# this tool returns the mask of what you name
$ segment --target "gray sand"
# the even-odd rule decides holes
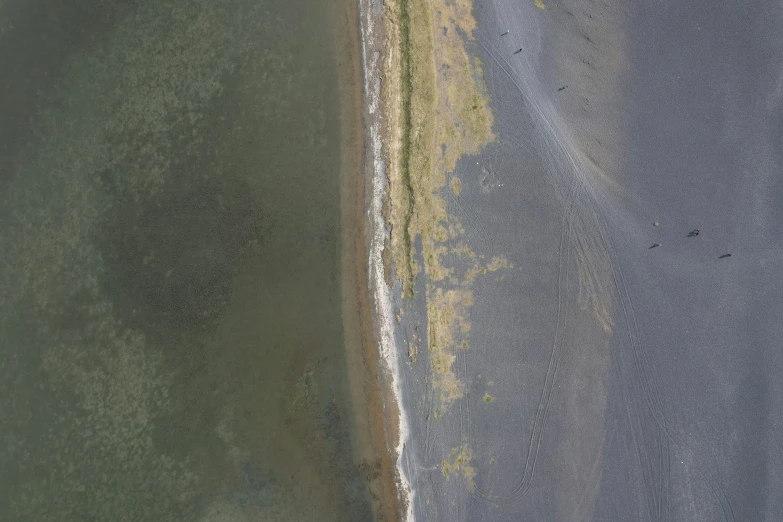
[[[405,368],[412,435],[404,460],[415,491],[416,520],[777,520],[783,517],[781,431],[783,399],[781,267],[781,171],[782,29],[780,9],[771,6],[745,7],[729,2],[693,4],[642,4],[634,9],[566,1],[540,8],[513,0],[495,0],[477,6],[476,54],[483,60],[499,139],[478,157],[463,158],[455,173],[462,181],[461,195],[449,201],[449,213],[465,225],[469,243],[478,254],[506,256],[516,267],[476,281],[471,316],[471,348],[457,355],[458,374],[469,390],[447,414],[435,421],[426,353]],[[472,449],[473,487],[464,475],[443,477],[442,461],[463,444]],[[414,322],[403,326],[401,341],[425,327]],[[423,317],[422,290],[412,306]],[[685,237],[693,229],[702,229],[699,237]]]

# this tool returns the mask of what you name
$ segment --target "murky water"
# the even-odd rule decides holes
[[[325,0],[231,0],[26,2],[2,0],[0,12],[0,220],[0,520],[366,520],[371,518],[366,490],[353,461],[348,432],[350,413],[346,401],[339,279],[339,155],[338,86]]]

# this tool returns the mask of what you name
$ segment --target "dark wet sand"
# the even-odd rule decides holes
[[[471,246],[488,255],[505,254],[517,269],[475,282],[469,350],[459,354],[456,367],[470,389],[449,414],[435,421],[426,353],[404,370],[412,437],[404,460],[416,494],[416,520],[777,520],[783,516],[781,432],[783,355],[780,350],[781,282],[781,126],[781,13],[775,6],[740,6],[727,2],[681,5],[560,2],[539,9],[532,3],[498,0],[473,6],[479,23],[474,50],[483,62],[499,139],[477,157],[463,158],[457,168],[462,193],[450,201],[449,213],[465,223]],[[456,446],[471,447],[474,490],[460,473],[444,478],[442,463]],[[403,326],[400,341],[412,337],[416,320]],[[416,317],[424,317],[423,302],[411,305]],[[695,227],[703,231],[696,239],[685,235]]]

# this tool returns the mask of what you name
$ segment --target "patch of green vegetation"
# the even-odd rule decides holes
[[[484,398],[484,402],[489,403],[493,401],[494,399],[495,398],[489,395],[490,394],[485,394]]]
[[[397,0],[394,4],[399,40],[395,43],[400,48],[397,76],[399,80],[398,98],[392,97],[391,101],[399,110],[399,117],[394,122],[399,128],[397,153],[393,157],[390,178],[392,206],[392,248],[396,265],[396,275],[402,285],[403,293],[407,298],[412,298],[415,278],[422,268],[427,269],[439,265],[437,254],[433,260],[426,257],[433,252],[428,243],[433,225],[445,219],[445,204],[439,200],[434,192],[436,186],[433,182],[433,163],[435,136],[435,113],[436,87],[431,20],[431,6],[429,0]],[[424,242],[425,262],[423,268],[416,264],[414,241],[420,234]]]
[[[459,197],[461,192],[461,182],[460,178],[454,176],[451,180],[451,188],[452,192],[455,197]],[[474,104],[474,108],[476,107]]]
[[[414,270],[412,264],[412,239],[410,233],[410,224],[413,213],[414,203],[414,191],[411,183],[410,168],[410,159],[412,124],[411,103],[412,90],[411,65],[410,13],[408,0],[400,0],[400,32],[401,44],[402,106],[403,122],[400,167],[402,183],[402,199],[399,203],[403,205],[403,221],[401,225],[402,242],[401,247],[401,261],[406,265],[404,279],[402,283],[404,295],[410,299],[413,295]]]
[[[461,447],[453,448],[451,453],[448,458],[444,459],[441,463],[441,470],[444,477],[448,482],[451,475],[455,473],[461,474],[466,481],[468,490],[471,494],[474,490],[474,480],[476,473],[475,467],[469,465],[473,457],[472,450],[467,444],[463,444]]]

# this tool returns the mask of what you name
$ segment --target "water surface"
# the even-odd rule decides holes
[[[25,2],[0,2],[0,64],[4,71],[0,101],[0,427],[0,516],[4,520],[365,520],[371,516],[366,490],[352,458],[344,367],[339,270],[340,137],[338,83],[326,1],[236,0]]]

